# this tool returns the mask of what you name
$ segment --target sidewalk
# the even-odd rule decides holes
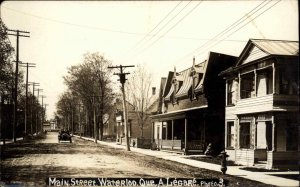
[[[9,144],[13,143],[13,140],[11,139],[8,140],[7,138],[5,141],[5,144]],[[18,141],[22,141],[24,139],[22,138],[16,138],[17,143]],[[3,140],[1,140],[0,143],[0,145],[3,145]]]
[[[243,170],[239,169],[246,166],[227,166],[227,170],[226,174],[244,178],[276,186],[299,186],[299,181],[285,178],[281,177],[273,176],[275,174],[295,174],[299,175],[299,171],[276,172],[255,172]],[[148,149],[135,148],[131,147],[131,151],[139,153],[146,155],[164,159],[184,164],[195,167],[202,168],[215,171],[220,172],[220,165],[189,159],[187,158],[188,156],[178,154],[174,153],[159,151],[155,151]],[[111,147],[125,149],[125,145],[117,145],[116,142],[109,142],[97,141],[98,144],[106,145]],[[83,139],[91,141],[95,140],[91,138],[81,137]],[[75,136],[78,137],[80,136]]]

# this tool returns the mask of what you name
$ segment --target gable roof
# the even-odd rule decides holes
[[[277,40],[257,39],[250,39],[243,50],[237,61],[236,66],[257,60],[267,56],[273,55],[292,56],[298,56],[299,54],[299,42],[297,41]]]

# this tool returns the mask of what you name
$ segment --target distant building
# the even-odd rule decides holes
[[[234,65],[220,74],[226,79],[226,108],[225,131],[225,141],[226,151],[229,155],[229,159],[234,161],[238,164],[250,166],[257,165],[261,165],[267,168],[289,168],[294,167],[298,168],[299,152],[299,81],[298,77],[299,73],[299,43],[294,41],[268,40],[250,39]]]
[[[51,131],[52,130],[50,121],[44,121],[43,124],[43,131]]]
[[[107,140],[107,137],[112,140],[113,139],[120,143],[121,144],[125,144],[125,129],[123,115],[123,103],[121,99],[116,99],[116,100],[109,114],[105,114],[104,117],[104,133],[103,133],[106,140]],[[151,146],[150,145],[151,133],[151,120],[146,117],[143,128],[142,129],[139,121],[138,114],[138,113],[133,105],[127,101],[128,125],[128,135],[130,139],[131,145],[133,145],[133,141],[135,142],[137,146],[140,145],[141,141],[140,139],[142,134],[143,134],[143,138],[142,138],[144,142],[147,142],[147,147]],[[157,103],[153,101],[153,103],[150,107],[148,112],[145,113],[146,116],[150,116],[151,110],[152,112],[153,108],[158,108],[153,106]]]

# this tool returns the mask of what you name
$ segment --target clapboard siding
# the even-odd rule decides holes
[[[269,111],[273,109],[273,95],[265,95],[267,96],[256,97],[244,99],[242,99],[237,102],[236,109],[236,114],[244,114],[249,113],[262,112]]]
[[[250,166],[253,166],[254,164],[254,150],[246,149],[240,149],[242,150],[237,150],[236,153],[236,163],[239,164]]]
[[[234,106],[229,106],[231,107],[226,107],[226,112],[225,110],[226,114],[226,118],[227,120],[230,119],[231,120],[236,119],[236,107]]]
[[[231,149],[226,149],[226,152],[229,157],[228,156],[228,160],[235,161],[236,160],[235,155],[235,150]]]
[[[236,114],[244,114],[251,113],[264,112],[277,110],[280,111],[286,111],[293,110],[297,108],[299,103],[297,96],[278,95],[274,95],[270,94],[271,95],[267,95],[263,96],[244,99],[239,100],[235,108]],[[226,107],[229,108],[231,107]]]

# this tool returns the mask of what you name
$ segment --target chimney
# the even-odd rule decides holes
[[[156,95],[156,87],[152,87],[152,95]]]

